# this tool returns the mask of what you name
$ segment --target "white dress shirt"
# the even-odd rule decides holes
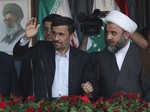
[[[21,46],[25,46],[30,40],[26,40],[23,38],[25,35],[20,39],[20,41],[19,45]]]
[[[56,65],[55,69],[55,73],[54,80],[52,86],[52,96],[53,98],[57,98],[63,96],[68,96],[68,79],[69,63],[69,53],[70,49],[69,49],[64,56],[61,56],[56,50],[55,59],[55,65]]]

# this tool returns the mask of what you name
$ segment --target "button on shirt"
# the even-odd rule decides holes
[[[130,45],[130,40],[127,45],[123,48],[121,49],[116,53],[115,53],[117,64],[120,72],[124,59],[126,54],[128,50]]]
[[[57,98],[63,96],[68,96],[68,78],[69,62],[69,53],[70,49],[69,49],[64,56],[61,56],[56,50],[55,59],[55,66],[56,64],[55,71],[55,75],[52,87],[52,96],[53,98]]]

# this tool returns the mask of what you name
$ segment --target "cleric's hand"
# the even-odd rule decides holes
[[[87,93],[89,93],[93,92],[93,88],[92,84],[88,81],[86,82],[81,84],[82,89]]]

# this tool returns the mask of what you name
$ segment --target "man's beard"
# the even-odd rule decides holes
[[[118,39],[118,42],[114,45],[110,45],[109,43],[108,47],[108,51],[113,52],[111,53],[116,53],[117,52],[126,45],[126,41],[122,36],[119,41]]]
[[[6,26],[6,35],[11,36],[15,34],[18,30],[19,29],[18,24],[14,23],[13,27]]]
[[[60,47],[62,43],[58,41],[53,41],[53,44],[56,50],[58,51],[62,49],[62,47]]]

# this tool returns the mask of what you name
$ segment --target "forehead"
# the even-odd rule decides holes
[[[52,26],[52,31],[68,31],[68,26],[66,25],[61,25],[57,26]]]
[[[10,13],[9,13],[5,15],[5,18],[15,18],[15,15]]]
[[[51,26],[52,22],[46,21],[44,22],[44,26]]]

